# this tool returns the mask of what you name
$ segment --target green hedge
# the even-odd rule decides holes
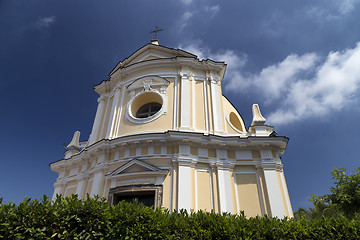
[[[53,202],[45,196],[40,200],[34,200],[26,199],[18,205],[11,203],[4,204],[0,198],[0,239],[360,239],[360,221],[343,218],[335,218],[315,220],[310,220],[303,218],[299,220],[291,219],[282,220],[273,218],[259,217],[247,219],[243,215],[217,214],[204,212],[190,213],[183,211],[171,213],[163,209],[153,209],[138,203],[131,204],[122,202],[115,206],[110,206],[104,200],[89,198],[79,201],[76,196],[64,199],[59,197]]]

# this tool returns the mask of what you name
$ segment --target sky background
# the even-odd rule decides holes
[[[313,194],[327,194],[333,182],[330,174],[332,167],[342,167],[352,171],[360,165],[358,155],[360,128],[359,88],[360,79],[360,0],[253,1],[155,0],[132,1],[54,0],[0,0],[0,195],[4,200],[19,203],[24,197],[39,198],[44,194],[52,197],[53,185],[58,175],[50,170],[49,164],[63,158],[64,143],[69,144],[76,129],[81,132],[80,140],[87,140],[91,130],[96,111],[98,95],[93,91],[93,86],[108,78],[108,74],[116,64],[150,41],[153,36],[149,33],[156,25],[165,30],[158,34],[161,45],[187,50],[204,59],[208,58],[218,61],[225,61],[228,65],[222,85],[224,94],[236,107],[244,119],[246,126],[250,126],[252,119],[251,105],[257,102],[268,124],[274,125],[278,135],[290,137],[290,141],[282,159],[291,201],[294,211],[301,207],[311,207],[307,199]]]

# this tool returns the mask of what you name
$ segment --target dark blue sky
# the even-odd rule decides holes
[[[5,201],[20,202],[25,197],[38,198],[45,194],[51,197],[57,175],[50,171],[48,164],[63,158],[63,143],[68,144],[75,130],[81,131],[81,139],[86,140],[90,133],[97,105],[97,96],[92,87],[102,81],[116,64],[150,41],[152,35],[148,33],[156,26],[164,29],[159,35],[161,45],[190,51],[202,57],[225,62],[229,65],[223,82],[223,92],[238,109],[248,127],[252,121],[251,104],[258,103],[269,124],[274,125],[279,135],[289,136],[290,140],[286,153],[282,156],[291,201],[294,209],[310,206],[308,199],[312,193],[321,194],[328,192],[332,183],[330,172],[332,167],[342,167],[352,170],[360,165],[357,153],[360,115],[359,108],[360,60],[360,4],[360,0],[279,1],[204,1],[200,0],[166,1],[128,1],[108,0],[104,1],[2,0],[0,4],[0,179],[0,195]]]

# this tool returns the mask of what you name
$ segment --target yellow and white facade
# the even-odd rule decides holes
[[[100,95],[96,114],[91,134],[87,141],[79,142],[80,133],[76,132],[62,160],[50,164],[51,169],[59,174],[54,187],[54,197],[58,194],[65,196],[76,194],[82,199],[86,194],[104,196],[112,205],[120,200],[139,196],[153,205],[170,209],[204,210],[208,211],[238,213],[243,210],[248,217],[265,214],[276,217],[293,216],[282,165],[279,155],[284,153],[289,138],[276,136],[273,127],[265,125],[265,119],[261,115],[258,105],[253,105],[253,122],[247,130],[239,113],[229,101],[222,95],[221,84],[226,68],[225,63],[208,60],[200,60],[193,54],[177,49],[160,46],[156,40],[144,46],[116,66],[109,74],[110,78],[95,87],[95,91]]]

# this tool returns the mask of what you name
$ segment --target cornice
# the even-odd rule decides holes
[[[149,141],[154,144],[165,145],[183,144],[200,147],[220,149],[243,150],[261,149],[265,148],[274,149],[278,149],[281,154],[284,151],[287,145],[289,138],[281,136],[263,137],[257,137],[249,136],[246,138],[241,138],[238,136],[231,136],[207,135],[195,132],[175,131],[165,131],[167,132],[147,133],[124,136],[112,139],[103,139],[83,149],[82,151],[68,159],[63,159],[50,164],[51,169],[54,171],[59,171],[59,167],[72,166],[80,161],[88,161],[88,159],[98,157],[98,156],[114,149],[128,148],[133,145],[137,147],[143,145],[148,145]]]

